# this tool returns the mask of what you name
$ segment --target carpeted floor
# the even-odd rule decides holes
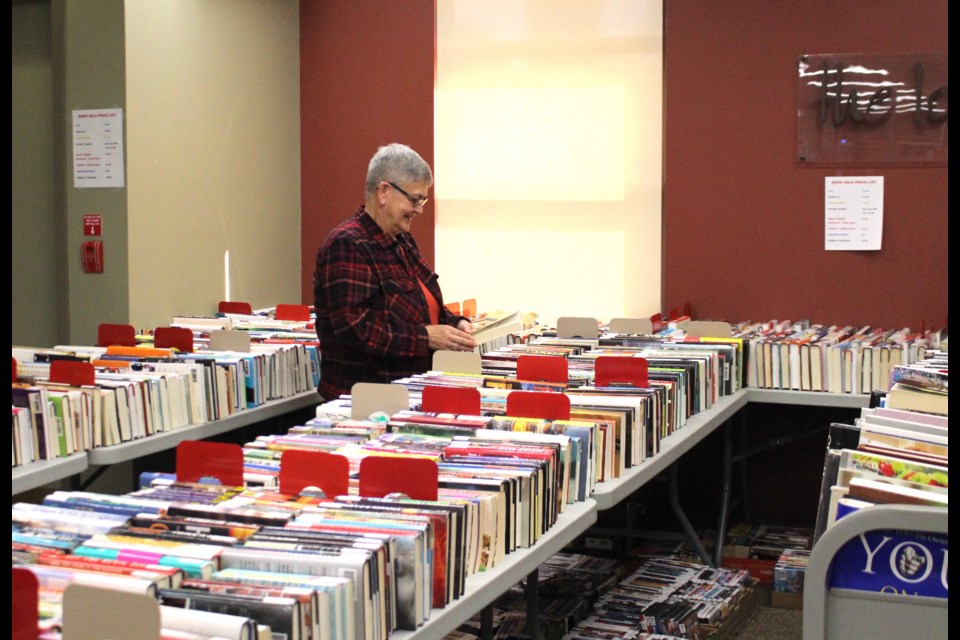
[[[743,640],[802,640],[802,610],[775,608],[767,606],[760,606],[749,620],[738,637]]]
[[[796,609],[777,608],[769,606],[771,599],[770,593],[771,589],[769,585],[758,585],[760,605],[737,636],[738,640],[802,640],[802,610]]]

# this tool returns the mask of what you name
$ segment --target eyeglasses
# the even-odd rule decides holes
[[[424,196],[414,196],[409,193],[394,183],[387,180],[387,184],[388,184],[406,197],[414,208],[423,206],[428,201],[428,197]]]

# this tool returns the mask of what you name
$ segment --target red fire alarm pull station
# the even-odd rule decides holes
[[[83,216],[84,236],[98,236],[102,235],[102,216],[99,214],[85,214]]]
[[[81,249],[81,257],[83,269],[85,273],[103,273],[103,241],[83,241]]]

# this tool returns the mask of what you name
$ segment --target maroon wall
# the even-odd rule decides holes
[[[369,159],[380,145],[398,141],[412,146],[433,167],[434,132],[433,103],[435,72],[435,0],[406,0],[397,3],[380,0],[309,0],[300,4],[301,154],[301,221],[302,303],[312,304],[312,277],[316,251],[328,232],[363,203],[366,172]],[[412,228],[424,257],[432,264],[434,257],[434,208],[431,200]]]
[[[947,53],[947,0],[814,0],[772,4],[748,0],[671,0],[665,3],[663,276],[662,309],[666,311],[689,300],[696,317],[729,321],[808,318],[815,322],[904,327],[942,326],[947,318],[947,169],[874,167],[816,168],[796,164],[796,68],[799,54],[858,54]],[[312,273],[315,251],[327,232],[362,202],[366,164],[377,145],[394,141],[409,143],[433,164],[433,94],[435,70],[435,0],[301,2],[302,241],[302,301],[312,304]],[[880,252],[824,252],[823,178],[832,175],[881,175],[885,177],[884,246]],[[429,202],[424,216],[415,223],[414,232],[427,260],[434,261],[434,208]]]
[[[796,159],[797,106],[796,71],[800,54],[891,54],[947,52],[947,0],[805,0],[801,2],[764,3],[753,0],[671,0],[665,3],[665,149],[663,231],[663,310],[690,300],[695,317],[729,320],[810,319],[815,322],[901,327],[944,326],[947,319],[947,168],[819,167],[798,166]],[[876,252],[824,252],[824,176],[884,175],[885,179],[883,249]]]

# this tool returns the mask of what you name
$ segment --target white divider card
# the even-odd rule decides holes
[[[599,323],[595,318],[587,317],[560,317],[557,321],[557,336],[560,338],[582,338],[596,340],[599,334]]]
[[[209,345],[211,350],[218,351],[251,352],[251,341],[249,332],[244,330],[212,330],[210,333],[210,340]]]
[[[836,177],[827,176],[825,180],[825,250],[853,251],[858,250],[880,250],[882,243],[884,176],[858,176]]]
[[[480,354],[476,352],[458,352],[447,350],[440,350],[433,353],[432,366],[435,371],[451,373],[458,373],[478,375],[482,374],[482,358]]]
[[[389,416],[399,411],[409,409],[409,391],[404,385],[391,383],[384,384],[372,383],[355,383],[351,389],[351,419],[366,419],[375,412],[384,412]]]
[[[70,584],[65,589],[63,599],[63,640],[160,640],[161,623],[159,602],[153,595],[127,592],[80,584]]]
[[[731,324],[727,322],[717,321],[701,321],[691,320],[687,326],[686,331],[686,335],[693,337],[713,337],[728,338],[732,336],[732,331]]]
[[[652,333],[652,321],[648,318],[612,318],[609,323],[608,328],[610,332],[622,334],[648,335]]]

